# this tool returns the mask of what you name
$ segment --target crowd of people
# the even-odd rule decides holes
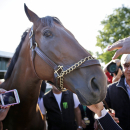
[[[50,130],[97,130],[101,129],[108,130],[129,130],[130,128],[130,111],[129,113],[130,107],[130,37],[120,40],[108,47],[108,51],[112,51],[113,50],[118,49],[113,57],[111,62],[107,64],[104,69],[104,73],[106,74],[108,81],[107,94],[105,100],[106,104],[103,104],[103,102],[89,106],[83,106],[79,101],[77,95],[73,93],[68,90],[63,92],[59,91],[52,82],[49,82],[52,87],[51,91],[45,94],[45,89],[43,90],[44,87],[41,86],[41,91],[38,99],[38,103],[42,113],[44,117],[46,117],[47,122],[48,126],[47,129]],[[1,128],[0,129],[2,129],[2,122],[5,118],[8,113],[10,106],[6,107],[5,107],[0,104],[0,124]],[[108,70],[108,66],[112,62],[117,64],[118,68],[118,69],[117,73],[115,73],[111,74]],[[6,91],[7,90],[1,89],[0,88],[0,93],[5,93]],[[117,59],[119,55],[122,55],[121,60]],[[46,85],[44,81],[43,81],[42,85]],[[109,109],[109,113],[107,110],[105,109]],[[122,66],[122,68],[118,67]]]

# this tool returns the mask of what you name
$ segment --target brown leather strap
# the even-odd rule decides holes
[[[111,109],[110,109],[105,100],[103,100],[103,102],[106,107],[109,111],[111,113],[112,113]]]
[[[39,56],[50,66],[55,70],[55,68],[56,70],[58,66],[51,60],[37,47],[34,48],[36,49],[34,49]]]
[[[34,47],[36,48],[34,49],[39,56],[49,65],[55,70],[59,67],[58,66],[44,54],[38,47]],[[78,67],[75,69],[78,69],[84,67],[90,66],[93,65],[97,65],[95,64],[100,65],[99,61],[95,59],[91,59],[93,60],[88,60],[86,61]],[[65,70],[71,67],[72,66],[67,66],[67,68],[63,67],[63,70]],[[91,61],[91,62],[90,63],[90,61]]]

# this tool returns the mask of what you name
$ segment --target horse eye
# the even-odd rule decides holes
[[[45,38],[46,37],[52,37],[52,32],[48,30],[44,33]]]

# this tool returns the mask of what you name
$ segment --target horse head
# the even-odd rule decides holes
[[[30,39],[28,43],[30,47],[30,54],[32,61],[32,66],[38,78],[54,82],[57,88],[61,90],[64,90],[63,86],[64,87],[77,94],[78,97],[80,101],[83,105],[89,105],[97,103],[101,101],[105,98],[107,85],[106,77],[104,74],[98,61],[91,56],[78,42],[70,31],[65,28],[58,18],[54,17],[47,16],[47,17],[40,18],[25,5],[25,11],[28,18],[32,23],[33,21],[33,26],[30,30],[29,35],[29,39]]]

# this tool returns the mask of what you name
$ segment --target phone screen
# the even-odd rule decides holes
[[[6,93],[2,94],[2,96],[4,104],[5,105],[16,103],[16,99],[14,93],[14,91],[13,91]]]

